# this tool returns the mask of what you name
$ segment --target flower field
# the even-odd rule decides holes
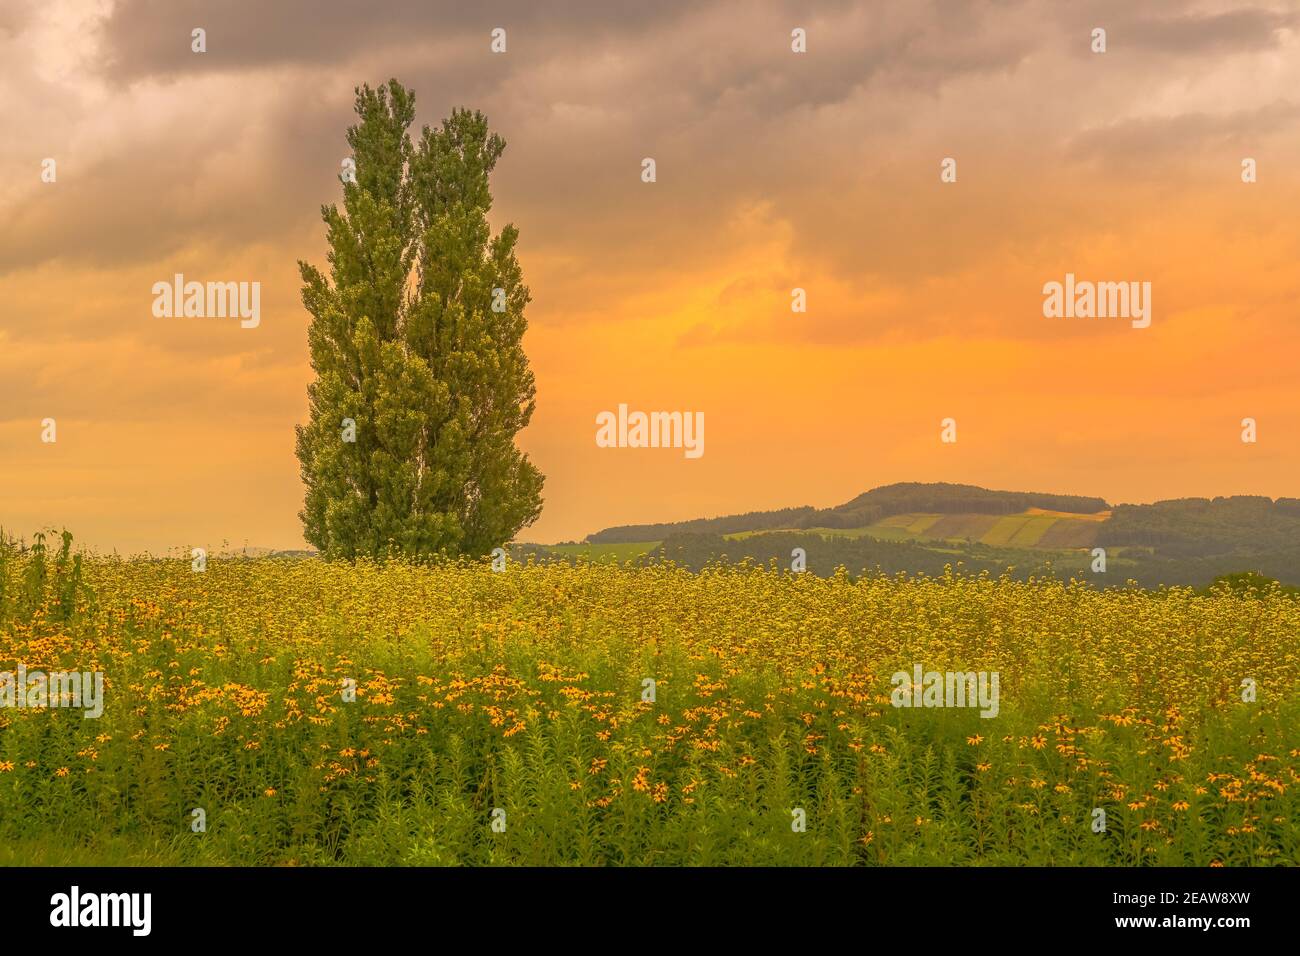
[[[946,575],[940,579],[820,578],[751,567],[710,569],[697,575],[670,566],[445,564],[431,567],[277,559],[213,559],[198,573],[188,560],[81,558],[64,551],[0,554],[0,670],[103,672],[103,716],[40,706],[0,710],[0,863],[335,865],[742,865],[1294,865],[1300,862],[1300,638],[1300,601],[1280,592],[1211,595]],[[993,719],[974,709],[892,707],[890,674],[914,668],[999,672],[1001,704]]]

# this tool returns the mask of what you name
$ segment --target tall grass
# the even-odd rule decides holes
[[[540,566],[327,564],[311,560],[210,560],[204,573],[182,560],[86,558],[61,548],[0,546],[0,670],[103,671],[107,704],[99,720],[65,709],[0,709],[0,863],[349,864],[1244,865],[1300,862],[1297,796],[1300,602],[1280,592],[1098,591],[1082,584],[961,577],[910,580],[795,577],[760,568],[634,568],[602,563]],[[996,719],[971,710],[891,707],[891,673],[926,669],[999,671],[1002,699]],[[1094,833],[1095,809],[1105,810],[1106,831]],[[1245,679],[1257,688],[1254,702],[1242,700]],[[799,808],[807,829],[791,829]]]

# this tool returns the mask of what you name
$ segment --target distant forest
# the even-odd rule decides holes
[[[1103,543],[1116,546],[1133,545],[1153,548],[1166,557],[1194,558],[1235,552],[1254,553],[1293,550],[1300,544],[1300,498],[1283,498],[1273,501],[1266,497],[1235,496],[1215,499],[1194,498],[1164,501],[1149,505],[1123,505],[1114,509],[1112,518],[1102,527]]]
[[[794,508],[681,522],[615,527],[588,537],[591,544],[662,541],[645,560],[668,559],[695,569],[718,560],[759,562],[789,568],[792,548],[804,548],[809,572],[827,576],[843,565],[851,573],[873,572],[939,575],[947,565],[959,565],[967,573],[1011,571],[1019,579],[1047,574],[1091,580],[1100,586],[1122,585],[1131,580],[1146,588],[1167,585],[1205,586],[1222,577],[1254,572],[1290,585],[1300,585],[1300,499],[1245,496],[1169,500],[1147,505],[1110,506],[1102,498],[986,490],[970,485],[905,483],[874,489],[832,509]],[[868,536],[823,535],[806,530],[862,528],[891,516],[912,513],[1011,515],[1033,508],[1080,515],[1112,510],[1112,517],[1098,524],[1095,545],[1107,549],[1107,571],[1093,574],[1091,549],[1058,550],[994,547],[971,541],[881,540]],[[763,532],[735,540],[722,537],[745,532]]]
[[[614,543],[663,540],[672,534],[683,532],[726,534],[790,528],[853,528],[866,526],[894,515],[915,512],[951,514],[974,513],[1003,515],[1019,513],[1031,508],[1092,515],[1109,507],[1103,498],[987,490],[976,486],[945,483],[899,483],[870,490],[841,505],[827,509],[801,507],[679,522],[611,527],[591,535],[586,539],[592,543]]]

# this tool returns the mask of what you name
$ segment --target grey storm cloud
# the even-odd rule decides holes
[[[483,109],[512,146],[498,173],[502,208],[527,214],[536,226],[579,235],[605,232],[637,215],[636,204],[620,209],[626,175],[651,150],[664,165],[661,191],[667,202],[709,211],[722,187],[767,193],[800,168],[809,146],[790,142],[781,118],[840,102],[877,83],[890,97],[925,95],[964,73],[1009,68],[1034,48],[1032,36],[981,29],[989,7],[981,3],[933,3],[877,8],[856,4],[614,4],[603,2],[469,6],[400,0],[323,6],[316,0],[197,2],[119,0],[101,26],[98,64],[111,96],[126,97],[130,85],[202,83],[193,123],[184,131],[160,128],[99,158],[89,169],[67,165],[56,202],[38,192],[8,210],[14,228],[0,236],[0,273],[56,259],[104,265],[166,255],[194,242],[265,241],[311,224],[321,203],[337,199],[335,177],[355,84],[397,76],[416,91],[422,124],[464,104]],[[247,126],[221,128],[203,108],[203,95],[224,95],[220,84],[248,74],[240,89]],[[805,24],[815,56],[794,58],[789,52],[790,24]],[[499,22],[510,25],[510,53],[502,57],[488,54],[489,30]],[[207,54],[191,53],[189,35],[195,25],[207,30]],[[222,161],[221,154],[253,136],[256,153]],[[241,163],[243,175],[213,175],[224,164]],[[585,125],[568,108],[601,117]],[[753,163],[752,150],[762,149],[766,164]],[[159,209],[167,211],[168,228],[159,228]]]
[[[1179,57],[1256,52],[1275,47],[1279,42],[1278,31],[1296,25],[1300,18],[1292,3],[1290,9],[1274,9],[1264,6],[1241,6],[1221,12],[1206,12],[1201,5],[1187,0],[1144,0],[1140,4],[1129,0],[1097,0],[1090,3],[1056,4],[1051,12],[1071,35],[1087,37],[1093,28],[1106,28],[1109,51],[1113,54],[1136,51]],[[1086,42],[1075,46],[1076,56],[1088,56],[1090,51]]]
[[[497,218],[520,224],[525,254],[535,242],[556,263],[581,262],[586,272],[615,276],[632,269],[673,271],[706,256],[735,207],[762,200],[793,230],[797,248],[841,275],[927,276],[1021,239],[1035,229],[1033,216],[996,208],[1001,192],[970,177],[955,196],[925,199],[910,177],[933,179],[931,145],[917,153],[918,115],[940,100],[1029,68],[1048,71],[1018,78],[1016,94],[1054,102],[1070,79],[1052,72],[1087,48],[1088,27],[1107,24],[1114,50],[1137,47],[1214,58],[1234,50],[1267,47],[1293,16],[1257,8],[1194,16],[1190,3],[1156,0],[1135,9],[1128,1],[1065,6],[1030,0],[940,0],[904,3],[607,2],[460,4],[407,0],[327,4],[314,0],[222,0],[118,0],[102,24],[93,62],[109,99],[128,105],[141,89],[195,97],[193,118],[136,131],[79,168],[75,154],[62,163],[58,190],[24,194],[5,211],[11,228],[0,232],[0,275],[50,262],[107,267],[158,261],[193,248],[226,249],[319,234],[319,206],[339,199],[337,175],[355,85],[395,76],[417,92],[418,124],[434,123],[457,105],[482,109],[510,144],[494,179]],[[1295,122],[1294,107],[1255,105],[1227,119],[1201,114],[1004,130],[945,122],[945,147],[963,146],[963,171],[1023,164],[1022,191],[1058,206],[1069,203],[1038,189],[1030,154],[1113,165],[1131,154],[1207,143]],[[1162,75],[1163,66],[1120,56],[1104,79],[1112,88]],[[1024,103],[971,100],[965,107],[1032,117]],[[660,166],[655,191],[638,189],[639,161],[651,154]],[[810,55],[795,58],[788,49],[791,26],[807,28]],[[489,54],[489,31],[500,24],[509,29],[509,55]],[[992,216],[1001,225],[998,241],[962,242]],[[947,257],[930,262],[910,253],[943,235]],[[207,29],[208,53],[190,52],[190,29]],[[319,249],[294,241],[292,254],[318,260]],[[205,95],[224,100],[224,112],[205,109]],[[24,19],[14,13],[9,29],[22,30]]]
[[[1153,19],[1139,19],[1129,26],[1124,41],[1144,49],[1177,54],[1252,52],[1274,47],[1279,43],[1278,31],[1300,23],[1300,14],[1252,8],[1231,11],[1215,15],[1186,15]]]
[[[1159,158],[1164,163],[1171,158],[1198,159],[1211,152],[1262,146],[1273,138],[1295,130],[1300,121],[1300,102],[1278,101],[1261,106],[1219,114],[1193,113],[1179,115],[1133,118],[1080,132],[1065,147],[1065,155],[1073,160],[1094,163],[1129,172],[1146,168],[1151,175],[1159,175],[1168,168],[1155,162]],[[1226,161],[1234,164],[1240,157],[1233,152]]]
[[[197,26],[206,29],[210,52],[199,68],[216,70],[290,64],[321,65],[344,61],[358,49],[405,43],[414,37],[460,40],[477,34],[486,46],[490,29],[499,26],[519,29],[516,51],[528,52],[528,36],[567,36],[575,46],[588,36],[614,31],[635,35],[648,26],[667,22],[698,5],[686,0],[657,0],[653,3],[611,3],[604,0],[569,0],[562,2],[463,3],[422,0],[377,0],[324,4],[317,0],[223,0],[218,5],[202,0],[120,0],[106,25],[107,72],[121,80],[189,72],[195,68],[190,49],[190,31]]]
[[[509,30],[510,56],[502,58],[462,56],[423,62],[425,71],[465,90],[486,81],[505,82],[514,73],[543,61],[577,62],[622,51],[634,59],[652,50],[661,95],[677,93],[695,105],[723,102],[734,110],[736,95],[768,110],[833,102],[876,74],[891,73],[912,86],[932,87],[948,76],[1011,65],[1034,47],[1033,36],[989,27],[1000,5],[974,0],[938,0],[906,4],[697,2],[662,0],[652,3],[612,3],[600,0],[466,4],[403,0],[323,5],[317,0],[228,0],[216,5],[198,0],[120,0],[103,26],[103,73],[116,82],[191,76],[200,73],[290,66],[341,67],[379,52],[417,45],[486,51],[491,28],[502,26]],[[793,83],[781,73],[789,60],[789,28],[805,26],[817,55],[808,57]],[[207,53],[197,57],[190,50],[190,31],[198,26],[207,32]]]

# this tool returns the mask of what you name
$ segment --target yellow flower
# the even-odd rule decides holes
[[[650,788],[648,781],[648,777],[651,769],[647,767],[638,767],[637,772],[632,782],[632,786],[635,791],[642,792],[648,792]]]

